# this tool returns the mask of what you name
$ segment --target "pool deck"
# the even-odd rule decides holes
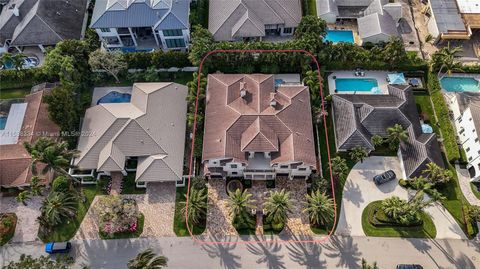
[[[366,76],[360,77],[355,77],[355,70],[348,70],[344,71],[336,71],[329,75],[327,79],[328,79],[329,91],[330,94],[335,94],[335,80],[333,79],[334,75],[336,78],[367,79],[377,79],[378,87],[381,91],[381,93],[374,93],[371,91],[343,91],[338,93],[345,94],[388,94],[388,89],[387,87],[388,83],[386,80],[388,74],[393,72],[375,71],[367,71],[363,70]]]
[[[0,145],[5,145],[16,144],[20,135],[24,136],[25,135],[20,133],[22,127],[23,121],[27,107],[28,103],[16,103],[11,105],[7,118],[7,121],[4,130],[0,130]]]
[[[93,95],[92,99],[91,106],[93,106],[97,105],[98,100],[109,93],[110,92],[115,91],[121,93],[127,93],[131,94],[132,90],[132,89],[131,85],[130,87],[98,87],[94,88]]]

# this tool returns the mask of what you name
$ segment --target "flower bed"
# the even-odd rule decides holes
[[[17,221],[17,216],[13,213],[7,213],[3,214],[0,214],[0,246],[1,246],[7,243],[14,235],[15,230]]]
[[[139,211],[137,203],[134,199],[123,199],[118,196],[105,196],[100,199],[96,207],[95,212],[99,221],[100,233],[100,238],[125,238],[138,237],[141,233],[143,229],[143,216]]]

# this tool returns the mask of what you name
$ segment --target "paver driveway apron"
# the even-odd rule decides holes
[[[14,236],[11,241],[16,243],[21,242],[23,243],[28,242],[36,241],[38,232],[39,225],[37,219],[40,214],[41,201],[45,198],[37,196],[27,201],[27,206],[17,202],[14,197],[0,197],[0,212],[5,213],[15,213],[18,218]]]
[[[373,182],[373,177],[378,174],[391,169],[396,173],[398,178],[402,176],[400,160],[396,157],[379,157],[375,156],[367,158],[363,163],[356,164],[349,174],[344,187],[341,209],[337,228],[335,233],[341,235],[366,236],[362,228],[361,219],[362,213],[365,207],[370,203],[377,200],[382,200],[393,196],[397,196],[403,199],[408,199],[409,195],[407,190],[398,185],[398,180],[391,181],[377,187]],[[448,211],[443,208],[440,204],[435,204],[425,210],[432,218],[437,230],[437,238],[444,239],[446,238],[465,239],[466,237],[460,227]]]

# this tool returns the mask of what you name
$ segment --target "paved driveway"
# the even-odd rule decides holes
[[[408,191],[398,185],[398,180],[392,181],[377,187],[373,182],[372,178],[376,175],[391,169],[398,175],[402,175],[400,162],[397,157],[379,157],[375,156],[367,158],[363,163],[357,163],[349,174],[344,187],[341,211],[338,222],[338,225],[335,233],[339,235],[366,236],[362,229],[361,216],[364,209],[369,203],[378,200],[382,200],[393,196],[397,196],[403,199],[408,199],[409,195]],[[437,230],[437,238],[442,239],[466,239],[465,235],[453,217],[440,204],[435,204],[425,209],[426,212],[431,215]]]
[[[27,206],[17,202],[15,197],[0,197],[0,212],[5,213],[15,213],[18,219],[16,227],[14,236],[10,242],[21,243],[36,241],[38,232],[39,225],[36,218],[40,215],[40,208],[44,197],[40,196],[33,197],[33,198],[27,201]]]

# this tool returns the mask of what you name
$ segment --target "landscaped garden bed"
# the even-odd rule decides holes
[[[174,231],[177,236],[190,236],[186,223],[185,219],[185,215],[182,209],[183,209],[186,199],[185,195],[187,194],[187,187],[177,187],[176,190],[174,222],[173,227]],[[196,235],[202,234],[205,230],[206,226],[206,214],[204,217],[199,219],[199,223],[192,225],[190,223],[190,228],[193,234]],[[197,187],[199,190],[205,188],[206,192],[206,188],[203,183],[198,182],[192,179],[191,186],[193,188]],[[205,194],[204,203],[206,204],[208,198]],[[189,206],[189,211],[191,208]]]
[[[99,234],[101,238],[106,239],[133,238],[140,236],[143,230],[144,220],[144,216],[140,213],[136,201],[132,199],[121,198],[120,196],[105,196],[100,198],[97,204],[96,204],[94,212],[99,222]]]
[[[3,213],[1,214],[0,215],[0,246],[4,245],[5,244],[12,239],[14,235],[17,222],[17,218],[15,214],[13,213]]]
[[[382,210],[381,207],[382,201],[374,201],[365,208],[362,214],[362,224],[363,230],[367,236],[388,237],[426,238],[435,238],[436,234],[436,229],[431,217],[427,214],[421,211],[418,222],[409,223],[408,225],[396,223],[394,220],[388,218]]]

